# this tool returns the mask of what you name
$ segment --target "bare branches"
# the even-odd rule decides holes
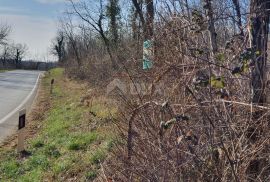
[[[267,50],[269,27],[269,12],[267,12],[270,7],[270,3],[269,2],[265,4],[264,5],[265,1],[256,1],[252,0],[251,3],[251,14],[252,12],[251,21],[251,33],[250,37],[251,41],[251,48],[252,48],[259,52],[259,54],[253,56],[253,60],[255,65],[253,69],[252,70],[252,89],[253,93],[252,98],[252,102],[262,104],[265,102],[266,98],[265,92],[264,92],[266,81],[266,70],[267,54]]]
[[[63,31],[59,31],[57,36],[54,41],[52,45],[52,53],[58,57],[58,59],[59,63],[63,64],[65,57],[65,36]]]
[[[104,13],[103,2],[102,0],[99,0],[99,7],[98,12],[99,12],[96,16],[99,18],[95,18],[93,12],[91,12],[85,2],[80,3],[82,4],[76,5],[72,0],[68,0],[71,4],[76,15],[85,22],[90,25],[93,29],[97,31],[102,38],[106,47],[108,53],[110,57],[111,63],[112,61],[112,65],[115,69],[117,66],[117,64],[115,60],[112,55],[111,46],[110,42],[105,33],[103,26]]]
[[[132,1],[137,13],[139,14],[140,20],[142,22],[143,28],[145,25],[145,20],[142,9],[138,1],[139,0],[132,0]]]
[[[11,27],[7,25],[0,25],[0,44],[6,44],[6,39],[10,33],[11,31]]]
[[[244,36],[243,27],[242,23],[242,19],[240,7],[239,0],[232,0],[235,7],[235,9],[237,16],[237,23],[240,30],[240,35],[243,36]]]
[[[147,0],[145,1],[146,7],[146,16],[145,18],[144,13],[142,7],[143,1],[133,0],[132,1],[132,2],[140,18],[141,23],[143,28],[144,35],[144,39],[151,39],[153,35],[154,27],[154,15],[155,13],[154,8],[154,4],[153,0]]]
[[[218,50],[217,39],[217,35],[215,27],[214,16],[213,8],[212,5],[212,1],[210,0],[205,0],[205,3],[204,8],[205,8],[208,20],[209,27],[208,28],[208,29],[210,33],[211,48],[213,52],[213,54],[216,54]]]
[[[76,39],[79,47],[93,47],[80,52],[88,52],[81,55],[85,68],[78,73],[77,67],[69,68],[71,75],[82,75],[93,85],[98,83],[104,87],[113,80],[117,79],[125,89],[120,88],[119,94],[111,95],[116,100],[120,110],[119,121],[113,121],[119,130],[120,141],[121,145],[117,145],[112,158],[104,164],[103,177],[118,181],[133,181],[138,180],[153,181],[227,181],[232,179],[236,181],[245,181],[252,178],[265,181],[270,174],[266,172],[269,165],[268,156],[270,144],[269,137],[269,126],[270,110],[268,105],[261,105],[250,101],[252,94],[250,84],[252,78],[251,71],[255,69],[255,62],[266,57],[265,50],[265,42],[260,42],[265,36],[257,32],[261,36],[256,37],[256,48],[261,47],[264,52],[259,52],[248,45],[248,36],[245,30],[248,24],[245,20],[249,14],[241,14],[240,10],[246,9],[239,2],[230,0],[222,1],[205,0],[203,5],[193,3],[187,0],[171,1],[163,0],[153,9],[152,1],[146,1],[132,0],[132,22],[125,22],[128,27],[121,27],[119,49],[113,49],[108,26],[110,19],[104,16],[105,1],[96,1],[97,9],[91,9],[91,5],[84,2],[77,3],[71,0],[71,8],[70,15],[77,18],[82,23],[78,26],[82,32],[76,32],[72,27],[72,21],[68,26]],[[154,37],[155,67],[147,71],[141,70],[142,46],[142,37],[135,39],[131,34],[131,28],[139,34],[143,32],[146,39]],[[103,64],[96,64],[100,61],[106,62],[109,57],[117,59],[122,65],[121,69],[115,71]],[[91,40],[91,44],[84,42],[84,36],[92,35],[92,31],[96,33]],[[155,25],[155,32],[147,32],[146,27]],[[260,161],[262,166],[254,167],[250,164],[254,161]],[[135,87],[128,88],[131,85]],[[250,172],[255,169],[254,173]]]

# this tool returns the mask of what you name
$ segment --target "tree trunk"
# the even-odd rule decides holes
[[[118,29],[117,16],[119,15],[119,11],[118,0],[110,0],[109,6],[107,8],[108,14],[110,21],[110,29],[112,36],[112,41],[114,44],[116,48],[117,46],[119,37],[118,34]]]
[[[191,19],[191,15],[190,11],[189,4],[188,0],[185,0],[185,5],[187,12],[187,14],[190,21]]]
[[[267,51],[267,47],[269,27],[269,14],[270,2],[268,2],[268,3],[263,0],[251,0],[251,7],[250,5],[251,16],[250,20],[251,26],[251,32],[250,39],[251,47],[256,53],[253,57],[253,62],[254,66],[252,69],[252,79],[251,83],[252,91],[252,102],[258,104],[262,104],[265,102],[266,96],[265,91],[266,75]]]
[[[20,58],[20,52],[17,48],[16,51],[15,62],[15,66],[17,70],[18,68],[18,66]]]
[[[116,46],[118,43],[118,32],[117,27],[116,16],[113,16],[111,19],[111,25],[113,37],[113,41]]]
[[[242,20],[240,7],[239,0],[232,0],[235,7],[235,9],[237,17],[237,24],[240,31],[240,35],[243,36],[244,36],[243,28],[242,24]]]
[[[142,9],[139,2],[136,0],[132,0],[134,6],[140,18],[140,20],[142,24],[143,30],[144,33],[146,29],[145,28],[145,21]]]
[[[137,21],[138,12],[136,10],[132,9],[131,15],[132,15],[131,23],[132,31],[132,36],[135,41],[138,40],[138,30],[139,32],[138,28]]]
[[[153,0],[146,0],[146,11],[147,9],[146,18],[146,27],[147,25],[146,32],[147,30],[145,37],[146,41],[148,39],[151,39],[153,36],[153,32],[154,32],[153,28],[154,16],[154,5]]]
[[[134,6],[140,18],[140,20],[142,24],[144,36],[144,40],[147,40],[152,38],[154,30],[153,26],[154,18],[154,4],[153,0],[145,0],[146,8],[146,18],[144,18],[144,16],[142,8],[140,7],[140,3],[136,0],[132,0]]]
[[[75,56],[78,66],[79,67],[81,67],[82,66],[81,59],[80,57],[78,48],[76,40],[75,40],[72,38],[70,38],[71,44],[73,48]]]
[[[213,10],[211,0],[205,0],[205,3],[204,8],[206,12],[208,20],[208,29],[210,33],[210,40],[212,52],[214,54],[216,54],[218,50],[217,39],[217,34],[215,28],[214,21]]]

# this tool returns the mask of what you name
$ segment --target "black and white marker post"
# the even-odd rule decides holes
[[[24,151],[26,149],[24,149],[25,133],[26,117],[26,109],[24,109],[20,111],[19,114],[18,132],[18,141],[17,150],[19,153]]]

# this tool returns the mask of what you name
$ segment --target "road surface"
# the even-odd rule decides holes
[[[14,70],[16,71],[11,71],[0,73],[0,143],[8,136],[16,132],[18,125],[18,114],[20,110],[24,108],[29,109],[35,96],[37,88],[38,83],[38,79],[41,72],[37,71]]]

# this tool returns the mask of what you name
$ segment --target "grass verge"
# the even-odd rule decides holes
[[[0,73],[7,72],[8,71],[12,71],[12,69],[0,69]]]
[[[41,82],[41,89],[43,92],[43,99],[39,102],[35,108],[40,108],[41,113],[35,110],[30,119],[31,121],[28,128],[27,151],[31,155],[23,157],[15,151],[15,145],[1,147],[0,152],[0,181],[93,181],[98,175],[102,161],[106,158],[116,138],[109,120],[116,116],[117,112],[116,107],[108,103],[106,98],[96,97],[93,101],[91,106],[86,106],[80,103],[80,98],[86,91],[88,87],[84,84],[79,84],[64,77],[63,69],[58,68],[47,72]],[[49,93],[51,79],[55,79],[54,89],[52,94]],[[47,106],[47,109],[42,109]]]

